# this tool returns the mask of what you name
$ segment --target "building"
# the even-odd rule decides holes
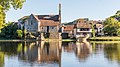
[[[101,36],[104,35],[103,28],[103,24],[95,24],[95,31],[97,36]]]
[[[87,20],[81,19],[83,20],[79,19],[78,22],[77,20],[74,28],[74,37],[78,38],[81,37],[87,37],[85,36],[90,37],[91,36],[92,30],[90,22],[89,24]]]
[[[74,33],[74,25],[66,25],[62,27],[62,33],[64,34],[68,34],[68,37],[73,37]]]
[[[96,36],[100,36],[104,35],[103,29],[104,25],[103,24],[103,20],[96,21],[92,20],[90,21],[89,22],[89,23],[93,23],[95,31]]]
[[[25,16],[18,20],[18,22],[19,20],[18,25],[20,29],[24,29],[28,32],[41,32],[45,33],[54,32],[59,32],[60,31],[59,28],[60,30],[61,20],[61,4],[59,4],[59,14],[57,15],[36,15],[32,14],[29,16]]]

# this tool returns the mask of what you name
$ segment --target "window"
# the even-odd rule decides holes
[[[54,29],[54,26],[51,26],[50,29]]]
[[[54,27],[51,28],[54,29]]]
[[[87,28],[80,28],[80,31],[89,31],[91,29]]]
[[[31,25],[33,25],[33,21],[31,19]]]

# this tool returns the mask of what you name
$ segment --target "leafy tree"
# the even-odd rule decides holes
[[[120,22],[120,10],[118,10],[115,15],[111,16],[111,18],[115,18],[116,19]]]
[[[25,0],[0,0],[0,30],[2,28],[4,23],[5,23],[5,19],[6,13],[12,6],[14,9],[21,9],[23,5],[23,2],[24,4]]]
[[[104,32],[108,34],[109,35],[119,35],[120,33],[120,22],[115,18],[109,17],[111,18],[107,18],[104,22]]]
[[[17,35],[18,38],[22,38],[23,34],[22,30],[17,30],[17,33],[18,37]]]
[[[8,22],[10,23],[6,23],[4,28],[1,29],[0,37],[3,38],[16,38],[17,37],[17,33],[16,32],[18,27],[17,24],[16,24],[13,22]]]

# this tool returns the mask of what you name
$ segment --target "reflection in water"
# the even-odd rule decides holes
[[[113,61],[117,61],[120,65],[120,44],[113,44],[107,45],[107,43],[104,47],[105,57],[109,59],[107,60]]]
[[[88,43],[84,42],[82,43],[76,43],[76,47],[77,45],[76,50],[76,56],[81,60],[79,61],[84,61],[88,58],[90,53],[92,53],[92,48],[90,44],[91,43],[86,42]]]
[[[75,48],[76,48],[76,44],[73,42],[63,42],[62,45],[65,52],[74,52]]]
[[[2,52],[0,52],[0,67],[2,67],[4,63],[4,53]]]
[[[34,43],[26,43],[24,44],[21,52],[20,51],[19,59],[24,60],[28,60],[26,61],[32,62],[37,61],[39,63],[59,63],[57,64],[61,65],[61,42],[55,42],[47,43],[43,41],[39,43],[38,42]]]
[[[12,57],[16,57],[19,59],[12,59],[15,61],[19,61],[15,64],[18,65],[18,64],[20,65],[24,65],[24,63],[28,63],[32,66],[34,66],[36,64],[41,66],[42,63],[44,65],[42,66],[50,67],[47,65],[52,64],[56,67],[57,66],[62,67],[60,66],[64,66],[64,64],[68,64],[67,62],[65,63],[65,60],[68,60],[66,55],[64,54],[72,54],[70,55],[69,55],[70,59],[72,59],[74,61],[73,64],[77,63],[79,59],[79,61],[80,61],[78,65],[78,66],[81,65],[81,62],[86,63],[90,63],[90,64],[90,65],[94,65],[94,63],[91,64],[91,62],[90,61],[93,61],[98,62],[100,61],[96,61],[92,59],[89,59],[89,61],[88,60],[88,58],[94,58],[98,60],[100,60],[100,59],[96,57],[98,57],[102,55],[103,55],[102,59],[104,59],[104,61],[102,62],[112,61],[116,61],[111,63],[114,63],[118,62],[116,63],[119,64],[120,64],[120,44],[118,43],[109,44],[93,43],[86,42],[80,43],[76,42],[78,43],[70,42],[50,42],[50,43],[42,41],[43,42],[38,42],[38,41],[36,42],[19,42],[21,43],[15,42],[17,43],[9,42],[0,42],[0,67],[5,67],[3,66],[9,67],[9,65],[11,61],[6,63],[6,59],[10,59]],[[109,63],[104,63],[106,64],[103,64],[103,66],[108,65],[113,64]],[[73,55],[74,53],[75,58],[77,58],[78,59],[74,59],[72,53]],[[61,60],[61,59],[65,57],[65,59]],[[6,58],[6,56],[8,57],[10,58]],[[97,66],[93,66],[91,67],[95,67]],[[29,67],[29,66],[30,65],[26,66]],[[74,65],[75,67],[77,66],[75,65]],[[22,66],[17,66],[20,67]],[[107,61],[106,60],[107,57]],[[62,63],[63,61],[64,63]]]
[[[19,49],[18,46],[20,43],[16,43],[8,42],[0,42],[0,67],[3,67],[5,63],[4,64],[5,59],[5,55],[7,55],[9,57],[17,55],[17,51],[18,52],[20,51],[16,49]]]
[[[88,58],[90,53],[92,52],[92,48],[89,42],[78,43],[77,41],[77,43],[69,42],[63,42],[63,45],[62,43],[64,50],[64,51],[69,52],[74,52],[76,56],[77,58],[78,56],[79,61],[84,61]]]

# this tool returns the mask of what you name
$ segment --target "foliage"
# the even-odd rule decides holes
[[[92,29],[92,35],[94,39],[95,37],[95,30],[94,25],[95,24],[91,23]]]
[[[6,13],[12,6],[14,9],[21,9],[23,4],[25,1],[26,0],[0,0],[0,30],[2,28],[4,23],[5,23],[5,19]]]
[[[23,34],[22,30],[17,30],[17,36],[18,38],[22,38]]]
[[[120,35],[120,11],[116,11],[118,12],[113,16],[110,17],[105,20],[103,24],[104,24],[104,30],[103,31],[108,35],[114,36],[117,35],[117,36]]]
[[[111,18],[115,18],[116,19],[120,22],[120,10],[118,10],[115,15],[111,16]]]
[[[6,23],[4,28],[1,29],[0,37],[3,38],[11,38],[9,39],[13,38],[11,39],[19,37],[18,36],[18,34],[16,33],[20,32],[18,33],[20,34],[21,32],[22,31],[19,32],[18,30],[18,32],[17,31],[18,25],[17,24],[13,22],[8,22],[10,23]],[[22,35],[20,35],[19,35],[20,36]]]

